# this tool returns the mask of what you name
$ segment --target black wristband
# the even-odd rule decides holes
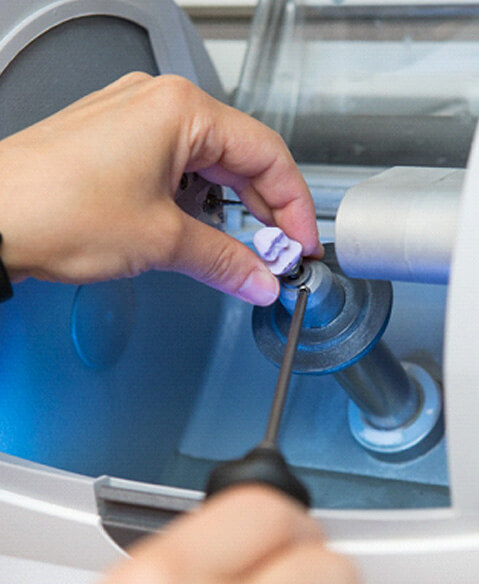
[[[4,265],[2,260],[0,258],[0,303],[8,300],[13,297],[13,291],[9,277],[6,269]],[[2,234],[0,232],[0,246],[3,240]]]

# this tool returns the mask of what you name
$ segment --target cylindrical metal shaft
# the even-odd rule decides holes
[[[363,304],[351,304],[353,295],[349,292],[349,306],[345,307],[346,295],[344,285],[326,263],[305,259],[302,264],[301,270],[293,276],[283,276],[280,297],[281,304],[292,317],[267,433],[264,441],[273,444],[275,442],[289,382],[301,327],[319,330],[336,320],[343,312],[355,321],[363,308]],[[410,379],[402,366],[383,342],[379,341],[373,349],[353,365],[335,373],[336,378],[363,413],[365,418],[372,427],[383,429],[392,429],[406,424],[413,419],[420,406],[420,391]],[[340,326],[336,334],[344,334],[344,327]]]
[[[299,272],[292,277],[283,277],[279,300],[287,311],[292,315],[296,302],[297,290],[300,285],[306,285],[310,291],[302,327],[311,328],[324,326],[336,318],[344,306],[345,294],[344,290],[329,267],[320,261],[304,259]]]
[[[335,374],[335,377],[351,398],[362,411],[365,417],[372,426],[382,429],[392,429],[404,425],[414,417],[420,407],[420,397],[419,390],[409,378],[401,364],[391,352],[384,342],[380,341],[372,351],[355,364]]]
[[[299,336],[301,329],[309,293],[309,289],[305,286],[301,286],[298,291],[296,305],[293,314],[278,378],[266,433],[261,446],[272,446],[276,444],[280,424],[291,376],[293,363]]]
[[[398,280],[433,283],[447,283],[448,279],[452,252],[456,238],[460,199],[465,171],[454,169],[397,167],[389,170],[351,188],[344,197],[339,207],[335,225],[335,249],[342,269],[350,277],[378,280]]]

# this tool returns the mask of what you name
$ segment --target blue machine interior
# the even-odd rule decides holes
[[[149,273],[135,279],[91,285],[80,288],[29,281],[17,286],[14,300],[1,307],[0,446],[4,452],[55,467],[93,476],[105,474],[147,482],[201,489],[209,471],[217,461],[241,455],[262,438],[278,370],[258,351],[251,333],[251,307],[177,274]],[[347,424],[347,396],[332,376],[294,376],[280,437],[284,453],[310,487],[316,505],[328,507],[421,507],[449,505],[444,439],[427,454],[407,463],[391,463],[375,459],[354,442]],[[445,288],[402,284],[397,287],[392,319],[385,337],[400,358],[438,361],[441,351]]]
[[[251,307],[184,277],[169,273],[149,273],[134,279],[79,287],[28,281],[16,286],[14,299],[0,308],[0,451],[30,460],[90,476],[107,475],[160,484],[201,489],[211,468],[217,461],[240,455],[262,438],[278,369],[267,361],[256,347],[251,332]],[[444,439],[425,455],[408,463],[390,463],[377,460],[360,448],[349,434],[346,418],[346,394],[331,377],[294,376],[280,439],[287,458],[310,488],[315,506],[338,508],[408,508],[450,505]],[[147,33],[135,25],[116,19],[90,17],[63,24],[35,41],[9,66],[0,79],[0,137],[20,129],[133,69],[157,73]],[[432,361],[440,377],[445,301],[445,287],[401,284],[396,286],[393,316],[384,337],[398,357]]]

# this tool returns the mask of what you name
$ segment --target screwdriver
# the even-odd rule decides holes
[[[291,377],[293,363],[310,290],[307,286],[303,285],[298,288],[298,294],[288,333],[287,341],[279,373],[265,436],[261,443],[240,459],[225,462],[212,471],[206,489],[207,498],[233,485],[249,483],[262,483],[273,487],[292,497],[306,507],[310,507],[310,496],[305,486],[290,472],[285,460],[278,447],[278,433]]]

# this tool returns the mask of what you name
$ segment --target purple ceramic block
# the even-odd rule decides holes
[[[260,256],[266,261],[275,261],[282,250],[288,248],[288,239],[281,229],[274,227],[265,227],[256,232],[253,238],[253,242]]]
[[[302,251],[302,245],[298,242],[287,237],[282,230],[276,227],[265,227],[256,232],[253,238],[253,242],[259,254],[262,258],[267,266],[273,274],[278,276],[286,273],[290,270],[297,264],[301,257]]]

